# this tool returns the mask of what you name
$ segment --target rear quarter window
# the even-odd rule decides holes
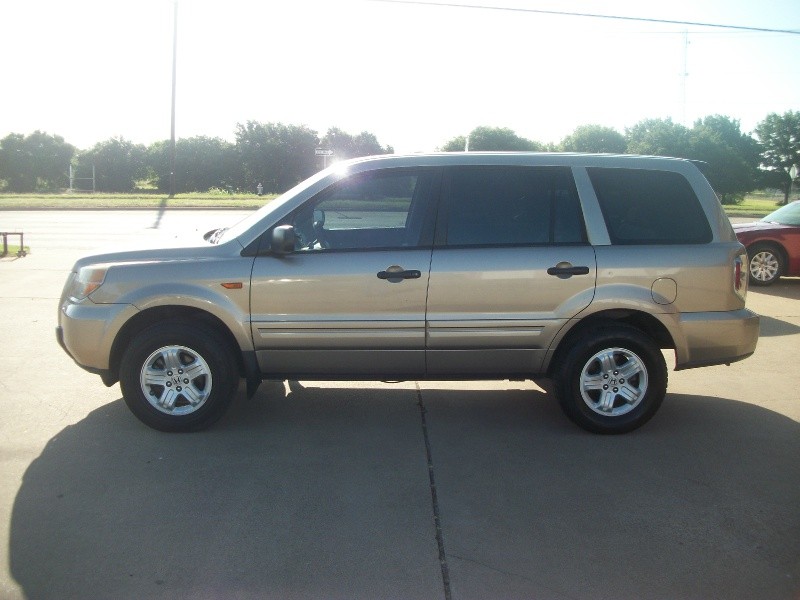
[[[704,244],[712,241],[713,235],[699,201],[690,184],[681,174],[669,171],[660,171],[636,169],[587,168],[599,202],[612,244],[627,245],[672,244]]]

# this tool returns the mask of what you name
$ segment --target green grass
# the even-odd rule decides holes
[[[19,245],[12,244],[8,244],[8,253],[4,255],[2,254],[3,250],[2,242],[0,239],[0,257],[16,257],[17,254],[20,248]],[[30,254],[30,247],[25,245],[24,249],[27,254]]]
[[[140,209],[185,208],[208,209],[218,208],[229,209],[239,208],[253,210],[274,199],[277,195],[265,195],[261,197],[251,194],[201,193],[178,194],[173,199],[161,194],[143,193],[117,194],[66,193],[60,194],[0,194],[0,210],[44,210],[93,209]],[[724,206],[729,216],[763,217],[776,209],[783,196],[770,190],[750,193],[741,204]]]
[[[741,203],[736,205],[725,205],[724,209],[729,216],[742,216],[763,217],[777,209],[779,204],[783,199],[783,194],[777,193],[770,191],[758,191],[747,195]]]
[[[165,195],[140,193],[116,194],[65,193],[63,194],[0,194],[0,210],[26,210],[49,209],[57,210],[72,209],[139,209],[182,208],[236,208],[255,209],[274,199],[276,195],[259,196],[253,195],[208,194],[193,193],[189,194],[178,194],[173,199]]]

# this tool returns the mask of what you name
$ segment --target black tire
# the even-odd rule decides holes
[[[771,285],[779,279],[784,270],[784,260],[782,252],[772,244],[757,243],[747,249],[749,263],[748,267],[750,284],[757,286],[766,286]]]
[[[556,395],[565,414],[575,423],[587,431],[605,434],[617,434],[631,431],[643,425],[656,413],[666,395],[667,371],[665,360],[658,346],[647,336],[639,330],[630,326],[613,324],[600,326],[589,330],[571,343],[571,347],[557,366],[555,381]]]
[[[206,428],[218,420],[230,405],[238,384],[239,375],[232,353],[222,336],[209,327],[185,322],[159,323],[144,330],[135,337],[123,354],[120,367],[120,384],[125,402],[134,415],[148,426],[161,431],[174,432],[196,431]]]

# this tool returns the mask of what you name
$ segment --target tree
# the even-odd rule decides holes
[[[120,137],[100,142],[91,149],[78,155],[76,159],[76,166],[82,170],[89,170],[94,165],[96,178],[95,182],[97,191],[110,192],[131,192],[135,187],[137,181],[147,176],[146,161],[146,148]]]
[[[732,204],[741,200],[745,194],[757,188],[759,183],[758,165],[760,160],[758,143],[750,136],[741,132],[739,121],[725,116],[713,115],[696,121],[690,133],[690,158],[703,161],[707,164],[703,171],[724,204]]]
[[[336,127],[328,128],[327,134],[319,143],[323,148],[333,150],[336,158],[343,159],[382,154],[390,154],[394,152],[391,146],[382,147],[374,134],[364,131],[355,136],[351,135]]]
[[[707,164],[703,167],[704,173],[719,195],[722,203],[734,203],[758,186],[758,146],[754,139],[741,132],[739,121],[715,114],[696,121],[693,128],[689,129],[668,119],[650,119],[642,121],[627,130],[628,153],[675,157],[702,161]]]
[[[467,137],[462,135],[451,139],[443,145],[436,150],[446,152],[456,152],[463,151],[468,149],[466,143]]]
[[[254,121],[249,121],[244,124],[237,124],[236,137],[236,152],[243,170],[240,183],[244,189],[255,190],[258,183],[262,183],[264,191],[273,193],[286,191],[315,172],[316,158],[314,152],[318,142],[317,132],[305,126],[285,125],[278,123],[261,123]]]
[[[234,145],[220,138],[199,137],[177,139],[176,144],[175,181],[175,193],[183,193],[197,191],[205,192],[212,188],[227,189],[231,190],[237,186],[241,176],[236,149]],[[155,143],[148,147],[146,162],[159,190],[167,193],[170,188],[170,145],[169,140]]]
[[[470,151],[542,151],[545,147],[540,143],[523,138],[510,129],[484,126],[479,126],[472,130],[468,137]],[[461,135],[445,143],[439,150],[449,152],[465,150],[467,140]]]
[[[691,150],[689,129],[679,124],[673,123],[671,119],[646,119],[626,130],[627,152],[633,154],[690,158]]]
[[[791,179],[789,172],[793,165],[800,167],[800,111],[789,111],[781,115],[772,113],[756,126],[755,132],[760,142],[762,150],[762,168],[768,172],[769,178],[776,182],[784,194],[783,204],[788,203],[791,186]]]
[[[38,191],[54,191],[67,186],[69,164],[75,152],[74,146],[66,143],[62,137],[45,133],[38,130],[28,136],[12,133],[0,140],[0,180],[5,180],[5,186],[8,192],[22,193]]]
[[[577,127],[574,131],[561,142],[561,150],[569,152],[609,153],[618,154],[625,153],[627,149],[627,142],[624,136],[613,128],[590,124]]]

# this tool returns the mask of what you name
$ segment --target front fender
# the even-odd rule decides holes
[[[253,350],[250,328],[250,278],[252,258],[238,257],[234,259],[191,261],[172,261],[161,263],[137,264],[114,266],[108,271],[105,282],[90,297],[95,304],[123,304],[133,306],[140,311],[164,307],[185,307],[202,310],[216,317],[227,326],[243,350]]]
[[[152,309],[166,307],[184,307],[202,310],[218,318],[231,332],[242,350],[253,350],[253,344],[250,330],[249,303],[249,286],[245,286],[241,289],[235,290],[242,298],[231,297],[227,295],[231,291],[223,289],[227,294],[220,293],[206,287],[183,284],[175,284],[166,289],[162,287],[154,288],[143,288],[136,294],[126,298],[126,302],[130,303],[142,312]],[[246,308],[241,307],[243,302]]]

